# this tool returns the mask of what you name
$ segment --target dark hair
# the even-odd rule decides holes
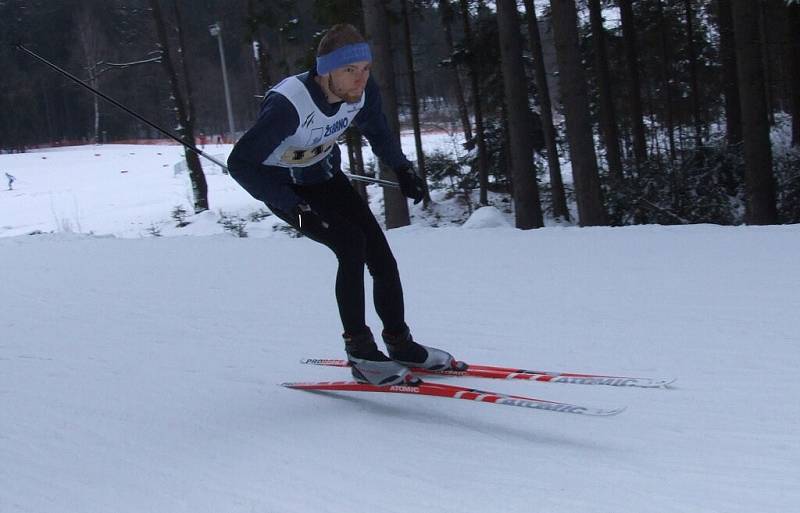
[[[357,28],[350,24],[336,24],[329,29],[320,41],[317,51],[317,56],[322,56],[349,44],[362,43],[366,41]]]

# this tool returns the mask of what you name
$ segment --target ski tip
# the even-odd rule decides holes
[[[595,409],[585,408],[581,411],[577,411],[574,413],[579,413],[585,415],[593,417],[612,417],[618,415],[623,412],[628,408],[624,407],[618,407],[620,408],[606,409]]]
[[[668,389],[673,387],[672,385],[676,382],[676,378],[661,378],[659,379],[651,379],[647,384],[638,385],[642,388],[664,388]]]
[[[280,386],[287,388],[294,389],[305,389],[316,384],[312,383],[296,382],[283,382],[285,383],[280,383]]]

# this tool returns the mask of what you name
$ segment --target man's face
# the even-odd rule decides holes
[[[370,73],[371,63],[367,61],[359,61],[331,71],[328,86],[332,93],[343,100],[348,103],[355,103],[359,101],[364,90]]]

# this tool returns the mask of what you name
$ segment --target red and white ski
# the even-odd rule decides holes
[[[284,387],[303,390],[318,391],[376,392],[431,396],[467,400],[495,404],[529,408],[564,413],[568,413],[592,416],[611,416],[622,412],[625,408],[611,409],[603,409],[541,399],[486,391],[439,383],[418,382],[413,384],[382,386],[367,384],[351,381],[339,381],[337,382],[291,383],[282,383]]]
[[[614,375],[604,375],[549,371],[539,371],[486,365],[468,364],[465,370],[454,370],[432,371],[420,368],[411,369],[413,373],[421,375],[432,375],[485,378],[513,380],[513,379],[555,383],[616,386],[622,387],[659,388],[666,387],[675,381],[675,379],[661,378],[634,377]],[[300,363],[316,365],[340,367],[349,367],[348,361],[343,359],[303,359]]]

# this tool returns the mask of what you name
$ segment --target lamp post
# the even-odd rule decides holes
[[[235,137],[235,126],[231,102],[227,74],[225,57],[221,33],[221,26],[219,22],[216,22],[208,27],[212,37],[217,37],[218,42],[223,79],[224,89],[227,111],[229,127],[229,136],[231,141],[233,142]]]

